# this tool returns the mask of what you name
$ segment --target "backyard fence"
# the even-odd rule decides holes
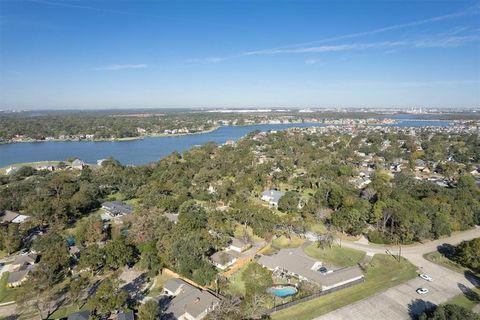
[[[293,306],[302,303],[306,302],[325,295],[344,289],[355,285],[364,282],[364,278],[359,279],[330,289],[318,292],[315,293],[309,296],[296,300],[282,304],[276,306],[264,312],[265,315],[269,315],[273,313]]]

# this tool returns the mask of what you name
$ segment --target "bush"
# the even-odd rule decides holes
[[[375,230],[368,232],[367,237],[369,241],[370,242],[378,244],[389,244],[391,243],[391,239],[390,239],[383,233],[379,231]]]

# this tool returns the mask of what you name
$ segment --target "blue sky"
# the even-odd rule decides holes
[[[210,2],[114,1],[2,0],[0,4],[0,109],[12,109],[144,107],[443,107],[480,107],[480,1],[474,1],[216,1]]]

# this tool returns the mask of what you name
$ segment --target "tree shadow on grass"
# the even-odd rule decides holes
[[[479,288],[480,288],[480,277],[476,274],[469,270],[466,270],[464,273],[465,278],[476,287]]]
[[[478,293],[471,289],[460,283],[457,284],[457,285],[467,299],[475,303],[480,303],[480,296]]]
[[[419,316],[423,313],[427,311],[429,311],[435,308],[437,306],[436,305],[428,301],[427,301],[420,299],[414,299],[408,306],[409,316],[413,319],[418,319]]]

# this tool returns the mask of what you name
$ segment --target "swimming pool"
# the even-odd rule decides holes
[[[267,290],[270,293],[278,297],[283,298],[294,295],[298,292],[297,288],[296,288],[292,286],[274,286],[276,287],[272,287]]]

